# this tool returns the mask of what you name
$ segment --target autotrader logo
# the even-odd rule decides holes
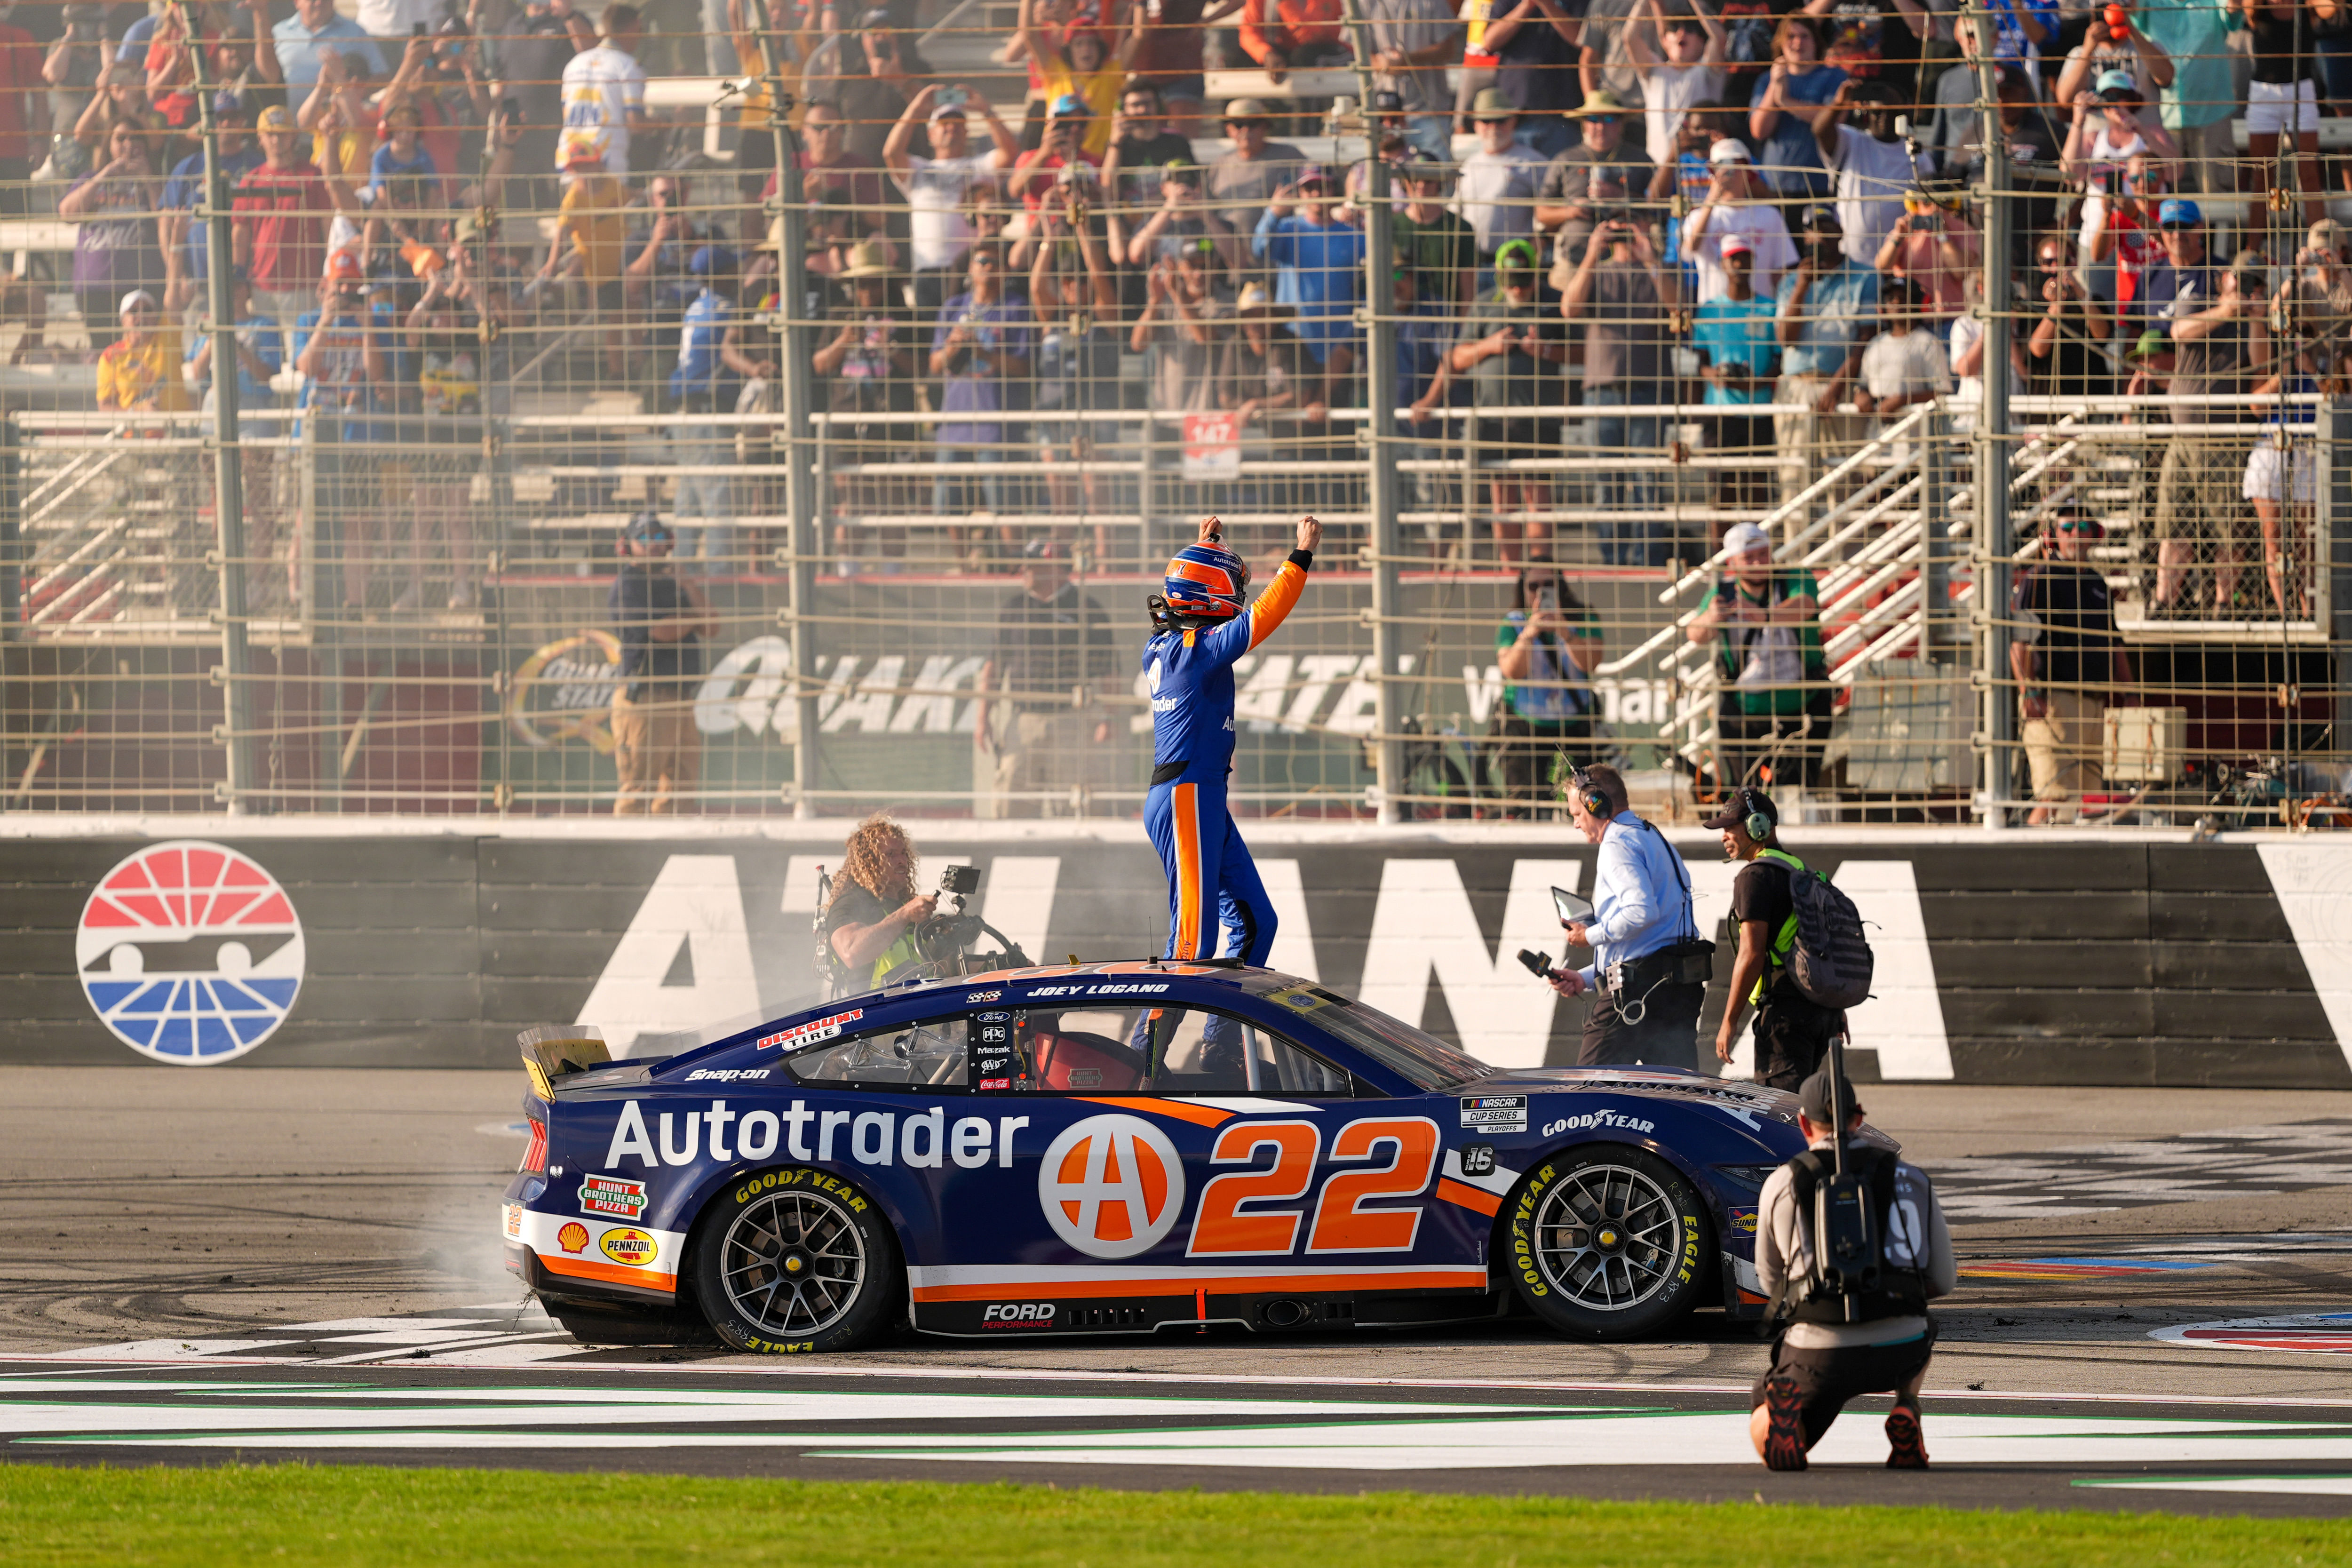
[[[1040,1203],[1050,1227],[1071,1247],[1089,1257],[1116,1259],[1133,1257],[1148,1250],[1170,1233],[1183,1207],[1184,1184],[1181,1163],[1171,1142],[1157,1126],[1135,1115],[1108,1114],[1087,1118],[1066,1129],[1048,1145],[1039,1169]]]
[[[204,1065],[233,1059],[260,1046],[282,1024],[294,1004],[304,973],[305,942],[299,921],[285,890],[267,869],[241,852],[206,841],[175,841],[142,847],[103,875],[85,903],[77,932],[76,961],[86,995],[101,1023],[121,1042],[156,1060],[181,1065]]]

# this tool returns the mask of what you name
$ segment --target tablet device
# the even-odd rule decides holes
[[[1555,886],[1550,890],[1559,920],[1565,923],[1578,923],[1588,922],[1594,912],[1594,903],[1576,893]]]

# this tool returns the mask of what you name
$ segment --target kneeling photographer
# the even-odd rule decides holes
[[[917,858],[913,842],[902,826],[879,813],[861,823],[847,839],[840,874],[834,879],[819,919],[817,963],[828,998],[866,992],[882,986],[900,970],[923,959],[917,942],[917,930],[936,912],[940,896],[915,892]]]
[[[1948,1226],[1927,1176],[1885,1147],[1858,1142],[1864,1114],[1834,1054],[1800,1089],[1799,1125],[1810,1149],[1769,1177],[1759,1195],[1755,1260],[1759,1284],[1772,1300],[1767,1313],[1786,1324],[1774,1344],[1771,1363],[1751,1390],[1751,1441],[1769,1468],[1799,1471],[1847,1403],[1863,1393],[1893,1392],[1895,1401],[1885,1423],[1891,1468],[1927,1468],[1918,1401],[1937,1333],[1926,1303],[1956,1289],[1958,1271]]]
[[[1591,912],[1580,921],[1563,921],[1571,943],[1591,946],[1595,963],[1580,972],[1547,975],[1562,996],[1598,994],[1588,1016],[1578,1060],[1579,1066],[1638,1063],[1695,1068],[1697,1027],[1714,948],[1698,935],[1689,881],[1680,855],[1657,828],[1631,812],[1626,784],[1615,768],[1597,766],[1574,773],[1566,787],[1571,819],[1579,834],[1599,848]]]

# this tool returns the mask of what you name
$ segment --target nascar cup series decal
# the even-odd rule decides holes
[[[152,1059],[180,1065],[204,1065],[233,1059],[260,1046],[281,1025],[295,1003],[304,971],[305,943],[299,921],[283,888],[263,867],[238,851],[205,841],[176,841],[143,847],[107,872],[87,900],[76,935],[76,961],[86,995],[101,1023],[121,1041]]]
[[[1087,1117],[1066,1129],[1047,1146],[1039,1172],[1040,1204],[1050,1226],[1064,1242],[1086,1256],[1108,1259],[1129,1258],[1148,1250],[1171,1232],[1181,1210],[1184,1197],[1184,1173],[1177,1151],[1164,1131],[1140,1118],[1118,1113]]]

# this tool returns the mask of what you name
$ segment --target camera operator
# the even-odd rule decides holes
[[[898,970],[920,961],[915,931],[937,911],[938,895],[915,892],[916,852],[909,835],[890,817],[877,813],[862,822],[846,841],[843,865],[819,921],[818,972],[827,982],[828,997],[859,994],[884,986]]]
[[[1759,1283],[1780,1310],[1794,1303],[1768,1369],[1753,1386],[1750,1435],[1759,1457],[1774,1470],[1804,1470],[1808,1456],[1849,1401],[1860,1394],[1892,1391],[1895,1401],[1885,1425],[1890,1445],[1889,1468],[1924,1469],[1927,1464],[1917,1401],[1936,1339],[1936,1324],[1925,1303],[1955,1289],[1958,1269],[1947,1223],[1927,1175],[1889,1151],[1853,1142],[1864,1117],[1850,1083],[1839,1079],[1836,1098],[1847,1107],[1847,1166],[1879,1200],[1870,1205],[1873,1234],[1878,1237],[1879,1289],[1861,1295],[1849,1320],[1846,1297],[1821,1293],[1811,1194],[1831,1163],[1812,1152],[1831,1150],[1834,1129],[1830,1066],[1801,1085],[1799,1123],[1810,1151],[1768,1178],[1759,1196],[1756,1253]]]
[[[1762,791],[1744,786],[1728,796],[1723,811],[1702,826],[1720,833],[1727,858],[1744,863],[1733,887],[1732,915],[1740,933],[1729,993],[1717,1036],[1716,1055],[1727,1064],[1747,1007],[1755,1007],[1755,1081],[1793,1092],[1821,1065],[1832,1037],[1844,1030],[1844,1012],[1818,1005],[1801,993],[1785,968],[1798,934],[1790,876],[1803,864],[1782,849],[1777,837],[1778,809]]]
[[[1677,852],[1656,827],[1631,812],[1623,777],[1612,767],[1597,766],[1574,773],[1567,785],[1572,824],[1598,849],[1592,915],[1585,921],[1565,923],[1570,943],[1591,946],[1594,963],[1552,981],[1556,990],[1568,997],[1596,992],[1580,1048],[1579,1066],[1641,1062],[1676,1067],[1695,1067],[1696,1031],[1713,947],[1698,938],[1688,879]]]

